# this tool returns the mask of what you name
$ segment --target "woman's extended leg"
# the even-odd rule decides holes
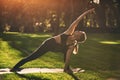
[[[48,45],[45,43],[43,44],[36,50],[29,56],[19,61],[10,71],[15,71],[19,70],[19,67],[23,65],[27,62],[31,61],[41,56],[47,52],[48,52],[48,48],[46,48],[50,45]]]

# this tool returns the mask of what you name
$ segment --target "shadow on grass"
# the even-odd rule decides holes
[[[75,80],[80,80],[75,74],[71,73],[66,73],[69,75]]]
[[[50,79],[38,77],[39,76],[33,76],[35,75],[30,76],[23,74],[15,73],[16,75],[22,78],[25,78],[27,80],[50,80]]]
[[[42,42],[43,41],[47,38],[49,37],[44,35],[46,34],[41,35],[33,34],[26,34],[16,33],[12,32],[14,33],[6,33],[1,35],[3,36],[1,36],[3,40],[8,42],[10,46],[14,48],[15,49],[19,50],[20,52],[25,53],[20,55],[22,57],[28,56],[27,55],[31,54],[31,52],[35,50]]]
[[[75,66],[80,67],[84,69],[94,70],[99,71],[99,70],[102,71],[100,70],[105,71],[120,71],[120,41],[119,43],[120,39],[119,34],[89,34],[88,37],[87,41],[83,44],[80,44],[79,53],[79,54],[74,57],[73,55],[72,58],[71,64]],[[101,43],[101,41],[108,41],[105,43],[106,42]]]

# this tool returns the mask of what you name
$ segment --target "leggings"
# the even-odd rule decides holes
[[[25,64],[25,63],[33,60],[41,56],[47,52],[52,50],[50,49],[53,49],[53,47],[50,46],[52,45],[53,46],[54,43],[55,45],[55,39],[53,38],[49,38],[51,39],[48,39],[41,44],[41,46],[30,55],[27,57],[19,61],[13,68],[13,69],[17,69],[21,66]]]

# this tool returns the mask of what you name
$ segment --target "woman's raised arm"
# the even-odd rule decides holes
[[[86,11],[77,18],[70,26],[64,33],[68,35],[72,35],[75,30],[75,29],[80,21],[81,21],[83,17],[89,13],[94,11],[94,8],[91,9]]]

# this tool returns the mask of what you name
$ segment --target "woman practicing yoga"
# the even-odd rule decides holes
[[[83,43],[86,39],[86,33],[82,31],[75,31],[76,28],[78,24],[83,17],[89,13],[94,11],[94,8],[91,9],[86,11],[77,18],[70,26],[66,31],[58,35],[47,39],[40,45],[38,49],[33,52],[32,54],[25,58],[19,61],[10,71],[15,72],[20,70],[20,68],[19,67],[23,65],[27,62],[31,61],[41,56],[47,52],[49,51],[56,52],[60,52],[64,53],[64,60],[65,64],[64,68],[64,72],[68,73],[72,73],[73,71],[70,69],[69,64],[70,56],[72,53],[76,54],[78,50],[78,43]]]

